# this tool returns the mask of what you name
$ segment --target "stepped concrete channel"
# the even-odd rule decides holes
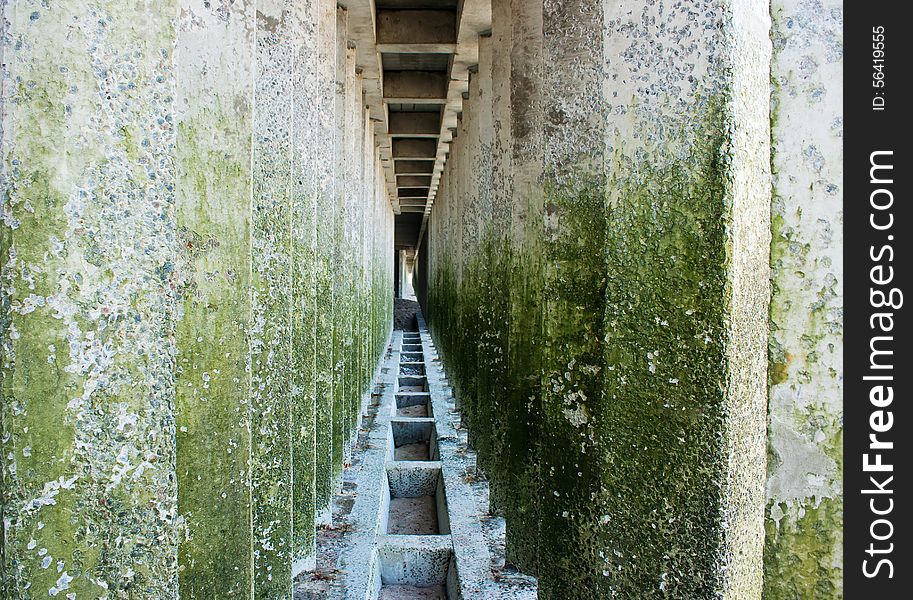
[[[383,390],[374,420],[370,423],[357,477],[357,495],[351,514],[352,538],[339,560],[345,577],[343,597],[362,600],[536,598],[535,580],[527,576],[503,576],[497,555],[492,561],[491,545],[503,544],[503,520],[487,514],[487,486],[475,476],[474,454],[466,448],[466,430],[461,431],[459,413],[436,350],[420,313],[417,317],[419,331],[394,331],[379,389]],[[490,525],[483,531],[483,521]]]

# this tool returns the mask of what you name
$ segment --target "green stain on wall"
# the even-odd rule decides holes
[[[252,3],[238,3],[226,14],[197,2],[193,23],[177,18],[177,5],[100,2],[87,9],[82,2],[62,1],[50,6],[22,0],[4,24],[4,61],[12,73],[2,115],[17,125],[3,130],[3,226],[0,230],[2,361],[2,584],[4,597],[36,598],[73,593],[80,597],[237,598],[288,596],[293,565],[313,556],[318,484],[326,506],[342,467],[343,451],[322,451],[333,435],[346,442],[392,326],[392,212],[376,178],[332,198],[316,193],[315,163],[307,161],[313,123],[289,120],[316,103],[312,95],[292,93],[300,81],[280,63],[300,65],[297,45],[313,28],[289,33],[288,15],[259,19],[258,40]],[[338,429],[317,416],[333,415],[334,402],[340,419]],[[364,159],[362,175],[373,177],[379,165]],[[345,226],[335,206],[351,208]],[[270,96],[273,83],[285,91]]]
[[[181,594],[190,598],[209,598],[216,590],[227,598],[246,598],[251,587],[250,469],[250,398],[248,330],[251,309],[249,295],[250,251],[250,214],[246,191],[250,189],[250,142],[244,127],[248,115],[210,111],[194,120],[178,124],[179,195],[177,221],[181,251],[180,269],[183,276],[177,295],[183,314],[176,328],[177,357],[176,397],[178,506],[188,534],[180,546]]]
[[[600,538],[607,575],[599,589],[643,597],[712,597],[720,587],[714,562],[720,553],[720,492],[724,476],[721,457],[722,411],[726,382],[725,342],[726,336],[725,294],[727,253],[726,176],[718,154],[724,146],[720,125],[711,117],[707,142],[694,148],[687,163],[656,171],[636,167],[624,182],[612,182],[615,200],[608,209],[605,372],[604,406],[598,433],[603,464]]]
[[[605,296],[605,237],[606,227],[604,186],[599,179],[582,173],[568,185],[560,187],[552,183],[546,186],[544,202],[543,320],[541,447],[550,449],[541,453],[541,484],[542,489],[539,560],[540,594],[546,598],[558,597],[568,581],[580,597],[598,588],[601,563],[592,526],[599,521],[598,505],[594,502],[600,492],[601,441],[598,436],[602,415],[603,359]]]
[[[456,286],[456,265],[451,258],[454,236],[433,234],[428,304],[432,331],[459,392],[480,463],[491,483],[493,508],[503,510],[508,526],[508,559],[538,575],[541,598],[640,597],[712,597],[719,588],[714,562],[721,551],[720,492],[724,477],[720,457],[727,364],[725,360],[727,257],[725,168],[719,157],[725,143],[718,113],[712,113],[706,129],[711,135],[677,166],[653,170],[642,164],[634,169],[618,163],[611,181],[585,174],[545,185],[541,212],[516,239],[482,230],[477,246],[464,247],[462,285]],[[434,216],[445,229],[454,218],[446,197],[437,201]]]
[[[84,596],[145,590],[164,597],[174,592],[176,538],[173,528],[174,488],[169,468],[174,451],[169,409],[173,395],[158,383],[169,376],[170,340],[151,342],[167,328],[171,305],[163,275],[169,249],[163,235],[171,221],[171,166],[159,161],[173,140],[168,125],[144,139],[146,145],[126,151],[119,133],[127,123],[164,114],[171,61],[164,41],[173,38],[172,21],[143,7],[102,1],[93,6],[93,19],[80,2],[22,3],[6,8],[4,27],[4,113],[2,181],[3,221],[0,248],[2,268],[2,401],[3,531],[2,576],[4,596],[27,598],[73,593]],[[122,38],[130,36],[138,19],[146,23],[146,36],[129,56],[112,57]],[[101,74],[116,64],[120,87],[111,87]],[[145,196],[156,200],[141,206],[125,199]],[[90,120],[103,110],[111,119]]]
[[[785,517],[777,522],[768,515],[766,526],[764,598],[770,600],[781,600],[803,598],[843,598],[843,571],[840,557],[842,545],[843,499],[824,498],[817,506],[809,505],[804,507],[802,516],[797,518]]]

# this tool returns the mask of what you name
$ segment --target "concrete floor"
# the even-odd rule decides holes
[[[434,496],[422,496],[414,498],[391,498],[388,516],[388,526],[387,533],[397,535],[436,535],[440,533],[437,515],[437,509]]]
[[[352,465],[344,470],[341,490],[334,500],[333,525],[318,529],[317,568],[296,579],[295,600],[342,600],[354,592],[348,588],[354,580],[364,579],[370,571],[373,553],[358,550],[366,541],[375,539],[368,532],[376,527],[358,506],[379,494],[379,489],[371,484],[386,471],[390,480],[400,482],[409,462],[424,461],[429,465],[413,467],[427,471],[432,463],[449,466],[442,476],[449,482],[433,493],[421,491],[419,497],[393,497],[382,510],[373,510],[377,520],[384,516],[387,526],[370,545],[389,543],[381,540],[395,538],[404,551],[389,551],[385,568],[402,573],[415,573],[416,564],[434,565],[435,549],[445,542],[449,549],[453,525],[462,530],[458,537],[463,545],[446,551],[452,556],[474,557],[469,563],[458,567],[443,565],[444,572],[456,567],[460,577],[477,578],[478,587],[463,591],[464,598],[519,600],[531,600],[537,596],[536,579],[519,573],[504,561],[504,520],[488,513],[488,491],[485,476],[476,469],[474,452],[468,447],[464,428],[459,424],[459,413],[442,385],[446,381],[430,339],[424,337],[421,360],[411,355],[407,363],[422,363],[427,373],[421,393],[426,398],[417,398],[397,383],[402,375],[400,361],[405,353],[396,352],[406,340],[400,337],[381,370],[388,387],[376,405],[369,405],[351,456]],[[384,577],[379,599],[447,599],[448,595],[442,579],[425,581],[389,580]],[[411,425],[403,425],[404,420],[426,417],[441,411],[441,416],[435,418],[427,433],[417,434]],[[442,427],[447,430],[443,439],[458,441],[457,446],[442,459],[439,455]],[[437,497],[445,488],[458,493],[445,493],[445,515],[440,515]],[[399,482],[389,490],[396,496],[411,495]],[[435,436],[435,461],[430,461],[431,441],[420,436]],[[395,447],[385,449],[377,433],[382,431],[390,431],[382,438]],[[396,401],[421,403],[393,410]],[[475,528],[476,534],[467,536],[466,524]],[[372,453],[386,453],[387,458],[371,458]],[[407,345],[416,346],[412,335]]]
[[[425,461],[429,460],[429,444],[424,442],[415,442],[417,443],[405,444],[394,449],[394,459],[398,461]]]

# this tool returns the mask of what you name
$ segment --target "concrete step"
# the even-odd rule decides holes
[[[377,558],[380,574],[381,586],[379,599],[447,599],[454,600],[460,597],[458,576],[452,546],[452,542],[449,536],[411,536],[385,535],[379,537]]]

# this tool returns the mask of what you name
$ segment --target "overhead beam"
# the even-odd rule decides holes
[[[394,170],[397,175],[429,175],[433,172],[434,162],[427,160],[396,160],[395,163]]]
[[[389,112],[389,132],[392,137],[419,137],[423,136],[436,137],[440,134],[440,126],[441,118],[439,112]]]
[[[479,53],[478,42],[480,35],[490,35],[491,25],[491,0],[460,0],[457,18],[457,42],[452,61],[448,86],[448,97],[442,113],[441,134],[439,138],[439,147],[438,158],[434,173],[440,173],[449,151],[448,145],[453,137],[451,129],[457,127],[457,113],[462,111],[463,94],[468,92],[469,69],[478,64]],[[420,244],[427,225],[427,218],[433,202],[429,202],[420,230],[418,244]],[[440,181],[438,176],[433,182],[429,198],[433,201]]]
[[[399,198],[427,198],[428,194],[428,187],[408,187],[406,188],[398,188],[398,194]]]
[[[392,141],[393,159],[426,160],[434,160],[437,155],[438,145],[435,140],[431,139],[415,138],[394,138]]]
[[[376,24],[375,3],[371,0],[353,0],[346,3],[348,29],[346,33],[347,39],[354,43],[356,51],[356,67],[361,70],[365,104],[369,110],[376,142],[384,171],[387,195],[395,212],[398,212],[398,201],[395,195],[395,179],[392,167],[392,154],[387,121],[387,112],[383,97],[383,70],[381,56],[376,47]]]
[[[429,187],[431,182],[431,175],[397,175],[397,187]]]
[[[454,11],[444,10],[377,10],[377,40],[379,45],[388,44],[445,44],[454,45],[456,41],[456,16]]]
[[[381,53],[409,53],[444,54],[452,54],[456,52],[457,44],[451,43],[423,43],[419,44],[397,43],[383,43],[377,45],[377,50]]]
[[[383,96],[386,103],[420,104],[443,104],[447,101],[448,89],[448,78],[446,73],[431,71],[386,71],[384,75]]]

